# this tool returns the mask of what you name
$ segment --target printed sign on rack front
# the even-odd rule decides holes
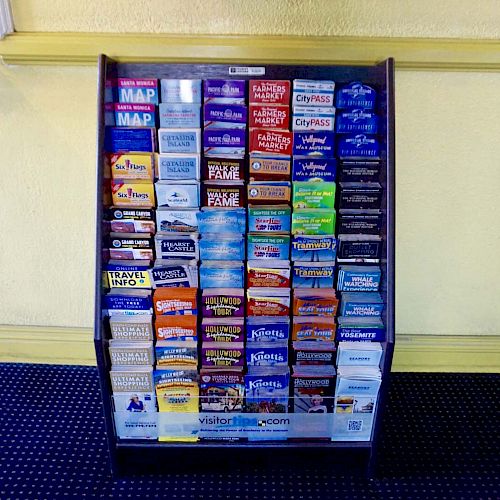
[[[219,413],[214,412],[200,413],[160,413],[158,415],[158,431],[159,435],[179,438],[195,436],[202,439],[247,438],[251,440],[282,440],[292,438],[332,438],[332,425],[333,414],[329,413],[318,414],[304,413]]]

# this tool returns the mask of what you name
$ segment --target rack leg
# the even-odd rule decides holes
[[[375,479],[376,473],[377,459],[376,454],[376,450],[372,447],[370,451],[367,463],[366,472],[366,478],[372,481]]]

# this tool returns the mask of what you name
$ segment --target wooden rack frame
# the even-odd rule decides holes
[[[394,97],[394,62],[391,58],[374,66],[323,66],[262,64],[257,66],[265,67],[265,78],[292,80],[296,78],[329,79],[341,84],[358,80],[375,86],[380,98],[379,112],[382,124],[382,172],[379,180],[384,190],[382,210],[384,215],[383,226],[381,234],[384,244],[381,262],[382,273],[381,294],[386,305],[383,317],[386,328],[386,338],[381,366],[382,380],[371,441],[361,442],[331,442],[325,441],[281,442],[224,442],[174,443],[121,440],[115,435],[112,404],[112,393],[109,375],[111,365],[108,352],[109,332],[102,318],[101,310],[102,286],[102,239],[101,226],[103,211],[104,123],[105,87],[107,79],[116,77],[135,78],[228,78],[230,64],[118,63],[101,54],[98,65],[97,189],[96,232],[95,322],[94,340],[103,402],[105,422],[112,469],[115,474],[136,473],[172,470],[173,465],[188,467],[190,471],[203,464],[204,470],[212,464],[216,464],[219,471],[224,464],[260,462],[273,463],[296,462],[304,459],[325,461],[335,467],[365,466],[370,476],[374,470],[376,449],[380,436],[381,418],[385,404],[395,341],[395,124]],[[237,75],[238,79],[251,79],[247,77]]]

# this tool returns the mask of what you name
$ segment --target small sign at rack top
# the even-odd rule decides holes
[[[322,79],[265,79],[265,66],[229,66],[228,75],[207,79],[119,79],[109,94],[107,124],[105,145],[106,155],[105,178],[110,187],[113,205],[106,211],[103,256],[104,317],[111,336],[109,347],[116,433],[120,439],[154,439],[159,441],[320,439],[370,441],[382,375],[380,368],[385,334],[383,297],[379,293],[381,278],[383,186],[379,178],[384,140],[378,133],[377,91],[365,82],[338,82]]]
[[[238,66],[231,66],[228,70],[229,76],[245,76],[249,75],[254,76],[261,76],[265,75],[265,67]]]

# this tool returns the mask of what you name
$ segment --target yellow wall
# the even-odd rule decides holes
[[[0,152],[2,175],[0,186],[1,213],[0,220],[0,295],[1,299],[0,324],[86,326],[91,325],[93,302],[92,304],[94,236],[94,169],[96,114],[96,72],[95,68],[33,67],[6,67],[0,65]]]
[[[499,334],[500,310],[493,301],[498,296],[500,227],[496,215],[500,208],[500,170],[498,166],[500,127],[500,73],[397,72],[397,332],[408,334],[480,335]],[[85,67],[0,67],[0,150],[3,172],[0,193],[2,199],[0,273],[0,324],[84,327],[91,327],[93,310],[94,181],[96,69]],[[500,10],[495,0],[482,0],[473,4],[458,1],[430,2],[377,0],[355,1],[249,1],[215,0],[193,1],[139,1],[13,0],[16,29],[23,31],[130,31],[184,33],[251,33],[328,35],[495,37],[500,33]],[[272,11],[267,18],[261,15],[264,6]],[[363,3],[367,13],[357,19]]]
[[[396,123],[397,263],[397,331],[401,333],[445,334],[500,334],[500,308],[496,305],[499,295],[500,265],[498,250],[500,243],[500,225],[497,218],[500,208],[499,184],[500,120],[493,110],[500,109],[500,74],[398,72],[396,76]]]
[[[498,164],[500,121],[490,109],[500,109],[500,74],[398,72],[396,80],[397,110],[397,332],[414,334],[499,334],[500,310],[494,302],[498,294],[500,226],[497,221],[500,204],[497,187],[500,183]],[[2,247],[0,294],[4,303],[0,311],[0,324],[89,327],[92,323],[93,293],[95,106],[96,72],[94,68],[32,67],[0,67],[0,135],[2,142],[3,178],[0,188],[3,210],[1,234],[5,235]]]
[[[327,36],[457,37],[482,38],[498,38],[500,22],[500,9],[497,0],[418,0],[172,0],[12,0],[16,29],[20,31],[70,31],[214,34],[269,34]]]

